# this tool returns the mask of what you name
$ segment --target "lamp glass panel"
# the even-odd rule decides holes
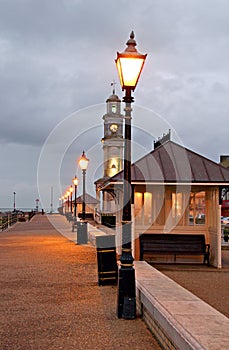
[[[81,170],[87,170],[88,164],[88,160],[89,159],[85,158],[82,157],[79,162],[79,167],[80,165]]]
[[[73,183],[76,187],[78,184],[78,179],[76,178],[73,179]]]
[[[118,61],[117,62],[117,66],[119,74],[121,84],[124,86],[135,87],[137,83],[140,72],[144,63],[144,59],[138,58],[131,58],[119,57]]]

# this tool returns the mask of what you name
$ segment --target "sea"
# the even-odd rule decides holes
[[[36,211],[36,208],[17,208],[16,206],[16,210],[19,211],[27,212]],[[12,208],[0,208],[0,213],[7,213],[12,212],[15,210]],[[52,209],[52,214],[53,213],[58,213],[58,210]],[[50,209],[44,209],[45,212],[48,213],[51,211]],[[41,208],[39,208],[38,211],[41,212]]]
[[[29,212],[37,209],[33,208],[16,208],[17,211],[20,210],[18,211]],[[0,208],[0,212],[3,213],[8,212],[12,212],[15,210],[12,208]]]

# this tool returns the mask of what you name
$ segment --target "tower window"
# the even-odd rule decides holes
[[[116,113],[117,109],[117,108],[116,104],[113,104],[111,110],[112,108],[112,113]]]

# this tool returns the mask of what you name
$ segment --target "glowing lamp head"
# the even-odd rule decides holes
[[[72,184],[69,189],[70,193],[74,192],[73,191],[73,189]]]
[[[74,186],[78,186],[79,181],[77,177],[75,176],[72,180],[72,181],[74,185]]]
[[[88,167],[89,160],[86,156],[84,150],[82,154],[82,155],[79,161],[79,165],[82,171],[86,171]]]
[[[130,35],[130,39],[126,42],[127,47],[125,51],[122,53],[117,52],[117,58],[115,61],[116,63],[122,90],[129,89],[134,90],[138,82],[142,69],[144,65],[147,54],[140,54],[137,50],[135,46],[137,45],[134,39],[134,32],[132,31]]]

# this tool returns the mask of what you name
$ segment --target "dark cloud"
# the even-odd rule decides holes
[[[219,153],[227,153],[227,123],[229,112],[228,94],[229,90],[228,74],[229,70],[228,16],[229,0],[211,0],[207,2],[196,0],[163,0],[121,0],[117,1],[101,0],[96,2],[87,0],[24,0],[16,1],[0,0],[0,143],[5,150],[1,155],[0,161],[9,165],[2,169],[2,173],[10,171],[9,158],[14,163],[14,154],[12,147],[23,149],[25,159],[29,149],[35,149],[38,153],[52,129],[68,115],[76,110],[105,101],[110,93],[110,82],[117,77],[114,61],[117,51],[123,51],[130,32],[134,28],[139,51],[148,53],[147,61],[140,81],[135,93],[136,103],[152,109],[161,114],[182,135],[184,144],[217,161]],[[21,171],[19,179],[15,178],[15,182],[23,183],[25,177],[29,184],[28,171]],[[0,192],[4,192],[6,186],[3,182]],[[215,137],[217,129],[217,143],[211,142]],[[94,115],[102,123],[102,116]],[[120,88],[117,83],[117,92],[121,96]],[[6,145],[11,148],[8,157]],[[85,119],[85,128],[89,127]],[[31,162],[31,168],[36,166]]]

